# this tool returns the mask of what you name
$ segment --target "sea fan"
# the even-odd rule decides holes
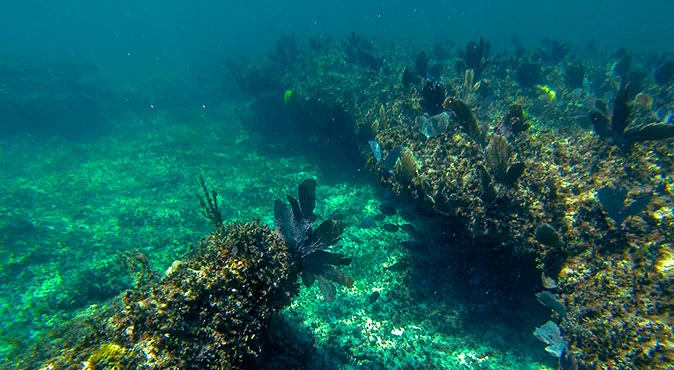
[[[345,228],[338,220],[330,219],[323,222],[314,230],[314,217],[316,180],[309,179],[302,182],[298,189],[298,200],[291,196],[287,197],[289,204],[277,199],[275,205],[275,228],[277,233],[282,236],[293,256],[300,262],[303,283],[309,288],[318,279],[320,289],[327,301],[331,302],[335,298],[336,289],[332,282],[349,287],[353,286],[353,280],[341,271],[337,266],[347,265],[351,263],[351,259],[341,254],[329,252],[328,248],[338,242]]]

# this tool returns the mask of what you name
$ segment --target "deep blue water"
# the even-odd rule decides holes
[[[338,38],[351,31],[379,41],[390,41],[426,45],[441,40],[451,40],[459,45],[482,36],[491,41],[496,48],[509,46],[513,35],[521,39],[525,46],[536,46],[543,37],[559,39],[581,46],[594,39],[600,48],[611,51],[623,46],[635,50],[671,51],[674,46],[673,3],[668,1],[520,1],[356,1],[352,0],[315,2],[307,1],[154,1],[63,1],[56,3],[45,1],[5,2],[0,15],[0,56],[5,60],[23,60],[42,63],[67,62],[79,64],[92,64],[98,67],[103,78],[121,82],[155,74],[190,74],[223,58],[259,52],[269,49],[281,34],[293,33],[300,39],[321,35]]]

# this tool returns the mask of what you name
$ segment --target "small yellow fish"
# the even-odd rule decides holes
[[[287,104],[289,103],[293,96],[293,91],[291,90],[286,90],[284,94],[284,103]]]
[[[556,98],[556,91],[552,90],[549,86],[545,85],[536,85],[537,88],[543,93],[547,96],[548,101],[554,101]]]

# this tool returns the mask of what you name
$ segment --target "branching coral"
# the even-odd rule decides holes
[[[204,177],[200,175],[199,178],[200,184],[203,192],[203,196],[199,196],[198,198],[203,211],[204,216],[216,226],[216,228],[221,227],[223,223],[222,213],[219,207],[218,202],[218,193],[214,190],[209,191],[205,183]]]

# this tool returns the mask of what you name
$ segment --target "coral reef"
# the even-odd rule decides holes
[[[367,162],[385,187],[423,209],[437,226],[422,234],[434,242],[412,240],[407,245],[413,255],[432,253],[422,246],[446,239],[439,230],[453,230],[452,244],[465,247],[448,248],[455,265],[465,251],[499,258],[481,259],[504,291],[525,257],[551,281],[556,292],[543,296],[549,304],[559,307],[551,313],[569,347],[560,357],[561,365],[591,368],[668,368],[672,357],[671,321],[666,312],[671,309],[671,281],[672,227],[671,155],[673,142],[667,139],[672,126],[667,119],[635,122],[632,117],[655,117],[654,112],[636,113],[631,103],[640,92],[647,93],[653,101],[639,105],[641,110],[670,109],[672,92],[661,88],[658,82],[633,66],[635,56],[622,49],[609,59],[585,60],[581,63],[568,61],[571,47],[563,42],[549,41],[538,51],[521,50],[514,56],[497,54],[486,63],[487,42],[470,43],[453,68],[443,68],[446,84],[428,83],[422,88],[409,70],[402,85],[399,73],[416,54],[378,48],[396,73],[379,75],[363,81],[358,70],[344,71],[343,84],[326,92],[326,86],[336,86],[326,77],[304,80],[299,75],[292,78],[310,96],[339,101],[355,118],[353,130],[371,134],[362,143],[362,153],[372,159],[369,142],[375,142],[379,156]],[[475,80],[489,81],[489,94],[472,94],[470,105],[455,95],[453,86],[465,86],[467,69],[473,69]],[[597,190],[607,187],[627,190],[617,216]],[[450,122],[428,135],[429,119],[446,111]],[[329,63],[323,62],[312,65],[316,76],[326,76]],[[440,109],[437,103],[443,94],[449,96]],[[363,86],[368,86],[367,98],[359,98]],[[608,101],[612,101],[613,117],[609,117]],[[541,290],[533,283],[523,290]],[[465,262],[466,271],[479,268]],[[621,225],[611,222],[611,217],[619,217]],[[589,132],[592,122],[598,135]],[[608,145],[602,136],[619,145]],[[551,303],[550,294],[562,305]],[[387,124],[382,124],[382,106]],[[404,162],[411,170],[402,172]],[[639,201],[647,195],[649,202]]]
[[[614,101],[613,113],[610,120],[603,114],[596,110],[589,113],[589,117],[593,124],[595,131],[600,137],[607,138],[612,138],[615,143],[623,145],[629,145],[635,142],[653,140],[662,140],[674,137],[674,125],[663,123],[642,123],[632,124],[631,115],[632,106],[629,102],[629,88],[631,83],[622,85]]]
[[[344,229],[338,221],[330,218],[313,229],[316,185],[316,180],[305,180],[298,188],[298,200],[288,195],[289,206],[280,201],[275,204],[276,232],[257,222],[223,224],[216,191],[208,191],[204,179],[200,176],[200,184],[204,194],[201,200],[204,216],[218,228],[183,258],[174,262],[163,276],[151,270],[147,257],[140,253],[126,254],[124,261],[136,274],[136,287],[127,291],[101,310],[92,312],[58,334],[62,341],[36,350],[36,356],[25,366],[36,367],[39,360],[43,369],[68,368],[69,364],[80,363],[89,368],[206,369],[242,369],[263,367],[266,356],[260,356],[265,351],[277,351],[279,346],[293,346],[292,340],[270,344],[278,330],[288,330],[276,314],[289,304],[299,291],[298,278],[300,274],[305,285],[311,286],[315,280],[328,301],[334,301],[336,290],[331,281],[351,288],[353,280],[338,268],[352,262],[342,254],[330,252],[328,248],[338,242]],[[293,357],[276,363],[297,361],[300,357]],[[296,343],[305,352],[311,350]],[[271,322],[275,324],[268,332]]]
[[[101,312],[91,319],[91,327],[67,331],[65,336],[70,342],[41,368],[66,368],[73,363],[84,363],[91,367],[164,369],[168,368],[211,369],[248,368],[254,364],[263,344],[265,328],[271,316],[289,303],[291,297],[297,293],[297,265],[282,239],[269,229],[256,223],[236,223],[223,226],[203,240],[186,258],[174,262],[162,279],[154,278],[143,279],[138,286],[122,296],[114,313]]]
[[[674,359],[671,319],[674,265],[674,193],[671,120],[666,118],[674,93],[635,67],[643,56],[622,51],[611,57],[583,60],[582,88],[569,60],[569,45],[552,41],[541,50],[497,53],[486,64],[487,42],[472,43],[463,54],[434,53],[443,62],[441,82],[426,81],[403,68],[419,54],[393,46],[379,45],[351,34],[346,42],[314,42],[305,50],[289,38],[276,57],[294,59],[293,65],[278,67],[269,55],[242,66],[242,88],[257,98],[253,106],[258,119],[242,120],[272,143],[340,159],[351,154],[374,173],[396,204],[411,208],[415,225],[401,222],[403,212],[369,205],[383,212],[358,224],[369,233],[375,226],[384,231],[381,249],[397,243],[405,249],[375,271],[401,276],[389,289],[361,292],[357,298],[376,316],[389,323],[385,335],[372,321],[352,323],[348,335],[330,323],[319,327],[330,344],[351,335],[370,345],[357,347],[344,340],[333,351],[355,365],[376,368],[441,368],[434,358],[384,362],[367,350],[372,347],[421,346],[415,340],[429,332],[453,331],[459,319],[488,317],[474,312],[486,306],[519,318],[532,304],[545,315],[527,331],[543,339],[562,368],[628,369],[668,369]],[[128,265],[139,264],[138,284],[120,300],[41,351],[55,355],[46,365],[58,368],[79,362],[93,366],[165,368],[255,368],[272,318],[297,293],[299,273],[307,286],[317,282],[326,299],[335,299],[337,284],[349,287],[355,282],[340,269],[351,260],[332,248],[344,231],[341,220],[350,208],[315,227],[315,181],[302,183],[297,196],[275,204],[276,226],[283,237],[258,223],[223,225],[218,196],[202,185],[205,215],[218,229],[161,277],[152,271],[142,254],[126,255]],[[451,281],[476,310],[448,314],[449,300],[440,277]],[[411,314],[400,307],[424,309],[433,325],[422,332],[397,326]],[[311,350],[310,338],[304,344],[278,343],[279,352],[293,347],[303,354]],[[286,329],[282,323],[273,326],[273,337],[282,337]],[[263,95],[265,80],[281,89]],[[457,366],[480,368],[479,358]],[[451,56],[461,59],[459,65],[446,65]],[[353,307],[329,307],[342,314]],[[419,60],[418,71],[432,69]],[[283,91],[295,92],[286,100]]]

